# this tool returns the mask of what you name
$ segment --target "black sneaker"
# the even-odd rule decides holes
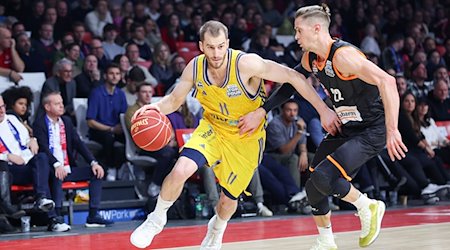
[[[65,232],[71,230],[71,227],[65,223],[64,222],[62,217],[58,216],[56,217],[50,218],[48,228],[47,230],[49,231],[56,232]]]
[[[40,198],[35,201],[34,206],[35,208],[44,212],[47,212],[52,210],[55,206],[55,204],[53,200],[45,198]]]
[[[85,226],[89,228],[104,227],[114,224],[114,222],[110,220],[103,219],[100,215],[99,215],[98,214],[93,217],[88,216],[86,222]]]

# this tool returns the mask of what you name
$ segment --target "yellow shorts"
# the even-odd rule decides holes
[[[247,187],[253,176],[255,170],[262,159],[265,143],[265,134],[262,134],[261,138],[248,140],[242,139],[235,139],[225,138],[215,132],[209,122],[202,119],[197,129],[193,132],[192,136],[183,148],[190,148],[198,151],[207,159],[208,167],[212,168],[222,188],[223,188],[236,199]]]

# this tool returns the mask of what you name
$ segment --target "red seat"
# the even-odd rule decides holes
[[[445,128],[446,135],[449,140],[450,138],[450,121],[436,121],[436,126],[443,128]]]
[[[178,144],[179,148],[182,148],[187,141],[188,141],[192,134],[195,129],[191,128],[186,128],[188,129],[176,129],[175,132],[176,139]]]
[[[197,51],[199,50],[197,42],[176,42],[176,48],[178,52],[181,51]]]
[[[74,189],[79,189],[88,188],[89,186],[89,182],[85,181],[82,181],[78,182],[63,182],[62,186],[63,190]],[[11,187],[11,191],[16,192],[31,191],[34,189],[32,184],[29,185],[12,185]]]

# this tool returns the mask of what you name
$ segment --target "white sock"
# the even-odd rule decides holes
[[[215,216],[214,229],[219,230],[220,230],[224,229],[227,225],[228,220],[223,220],[225,219],[220,218],[218,214],[217,214],[212,218],[213,220]]]
[[[262,202],[259,202],[256,204],[259,210],[262,209],[263,205],[264,206]]]
[[[354,202],[351,203],[359,210],[364,207],[368,207],[372,202],[372,200],[368,198],[368,197],[361,193],[358,199]]]
[[[174,201],[166,201],[162,199],[160,195],[159,195],[157,199],[157,201],[155,209],[153,212],[154,214],[165,221],[164,219],[167,217],[167,212],[169,208],[173,205]]]
[[[317,227],[319,232],[319,235],[326,238],[331,239],[333,239],[334,242],[333,234],[332,229],[331,223],[329,226],[325,227]]]

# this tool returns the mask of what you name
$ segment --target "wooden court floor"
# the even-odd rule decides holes
[[[383,228],[377,241],[367,249],[392,249],[411,250],[415,249],[430,250],[450,249],[450,204],[430,207],[407,208],[388,210],[383,221]],[[312,218],[303,216],[293,217],[281,217],[270,219],[235,221],[230,222],[224,237],[223,250],[248,249],[274,249],[278,250],[287,249],[309,249],[315,240],[316,230]],[[43,236],[17,240],[0,240],[0,249],[48,250],[65,249],[89,250],[106,249],[136,249],[129,243],[128,238],[131,231],[137,224],[135,223],[122,231],[117,232],[99,231],[101,232],[79,234],[72,232],[64,234],[49,234]],[[206,232],[206,220],[204,225],[190,226],[172,226],[173,222],[169,221],[168,226],[162,233],[155,238],[153,244],[147,249],[198,249],[200,243]],[[359,219],[351,213],[335,213],[332,219],[333,227],[339,249],[358,249]]]

